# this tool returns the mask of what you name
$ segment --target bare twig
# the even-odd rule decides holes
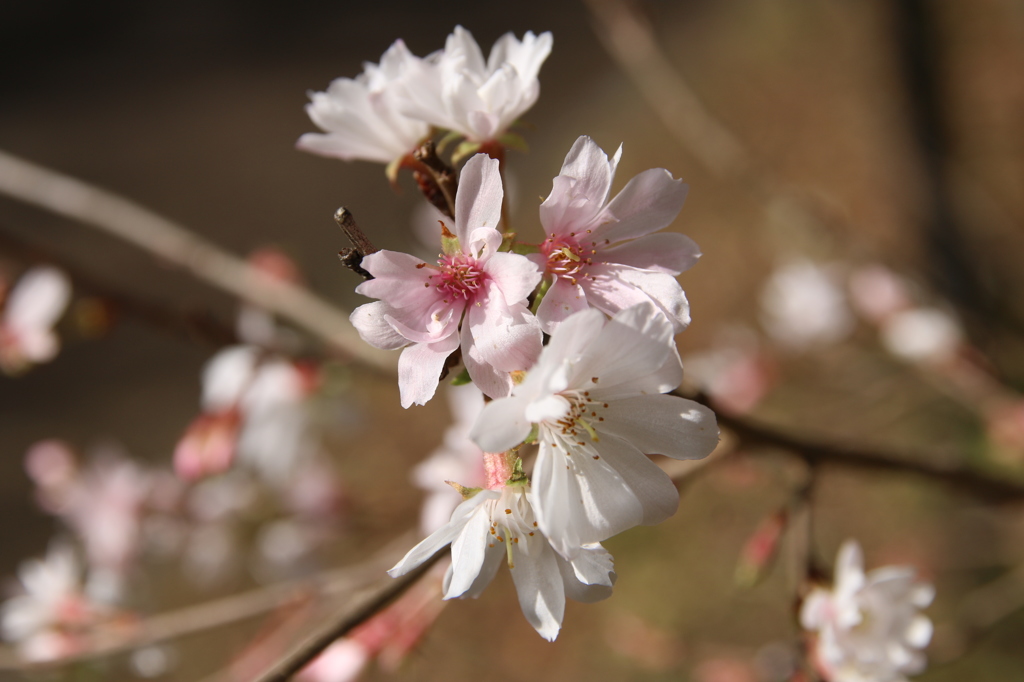
[[[441,212],[450,218],[454,219],[455,213],[455,202],[458,180],[455,170],[439,156],[435,144],[429,140],[413,152],[413,158],[422,165],[423,169],[414,169],[414,176],[420,188],[427,200]]]
[[[284,682],[300,671],[332,643],[377,613],[404,592],[429,571],[440,558],[448,553],[447,549],[438,552],[415,570],[399,578],[390,581],[382,588],[367,591],[353,599],[355,605],[340,614],[301,644],[256,680],[255,682]]]
[[[366,280],[374,278],[368,271],[361,267],[362,259],[366,256],[377,251],[377,250],[356,223],[353,216],[345,207],[341,207],[335,212],[334,219],[351,243],[352,247],[343,249],[338,253],[342,263],[347,267]]]
[[[641,20],[623,0],[584,0],[594,17],[597,34],[610,54],[621,66],[672,135],[704,165],[718,177],[724,178],[741,172],[750,165],[749,155],[737,137],[707,111],[700,99],[682,78],[655,41],[651,27]]]
[[[108,234],[129,242],[163,260],[180,267],[207,283],[291,321],[351,358],[381,370],[395,372],[396,357],[363,343],[349,322],[347,313],[302,287],[285,281],[267,278],[242,260],[177,224],[127,199],[79,180],[0,151],[0,193],[95,227]]]

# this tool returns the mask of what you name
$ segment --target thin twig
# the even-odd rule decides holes
[[[707,111],[700,99],[682,78],[655,41],[652,29],[622,0],[584,0],[595,20],[596,32],[609,53],[621,66],[672,135],[705,166],[721,179],[736,174],[750,166],[750,156],[738,138]]]
[[[421,190],[430,203],[448,217],[454,219],[455,213],[455,199],[457,191],[458,178],[453,168],[438,155],[436,145],[429,140],[413,152],[413,158],[422,165],[424,170],[414,169],[414,175]]]
[[[300,671],[331,644],[377,613],[403,593],[425,574],[440,558],[448,553],[446,549],[436,553],[415,570],[399,578],[392,580],[381,589],[367,590],[364,594],[353,599],[355,605],[340,614],[307,639],[254,682],[284,682]]]
[[[360,265],[364,257],[379,250],[370,241],[356,223],[353,216],[345,207],[341,207],[335,212],[334,219],[351,243],[352,247],[343,249],[338,253],[342,263],[365,280],[373,279],[372,275]]]
[[[74,178],[37,165],[0,151],[0,192],[16,199],[95,227],[108,234],[129,242],[167,262],[180,267],[209,284],[291,321],[353,359],[393,374],[396,366],[396,355],[377,350],[363,342],[349,322],[347,313],[302,287],[291,283],[266,277],[239,258],[177,224],[127,199]]]

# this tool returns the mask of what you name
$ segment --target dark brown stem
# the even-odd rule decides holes
[[[437,209],[450,218],[455,219],[455,199],[457,190],[458,180],[455,170],[438,155],[434,142],[429,140],[413,152],[413,158],[422,165],[422,170],[414,169],[414,176],[425,196]]]
[[[346,236],[351,244],[352,248],[345,248],[339,251],[339,258],[344,265],[368,281],[374,277],[361,266],[362,258],[378,250],[359,227],[351,214],[345,207],[341,207],[334,213],[334,219]]]
[[[364,602],[340,614],[292,651],[256,680],[256,682],[284,682],[300,671],[321,653],[331,644],[377,613],[403,593],[422,577],[442,557],[448,554],[447,548],[437,553],[412,572],[393,580],[387,587],[368,596]]]
[[[736,434],[743,443],[780,448],[789,451],[811,465],[836,466],[896,473],[914,474],[945,484],[952,488],[992,502],[1024,501],[1024,482],[1002,478],[959,465],[940,463],[923,454],[895,454],[826,442],[792,434],[746,419],[718,412],[718,424]],[[689,396],[676,392],[679,396],[692,398],[708,406],[709,400],[705,395]]]

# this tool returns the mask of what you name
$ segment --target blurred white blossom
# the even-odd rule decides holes
[[[853,330],[853,320],[838,275],[833,269],[819,265],[808,260],[794,260],[776,269],[765,285],[761,295],[762,323],[768,333],[778,342],[795,350],[803,350],[813,345],[834,343],[843,339]]]
[[[52,328],[62,315],[71,297],[71,283],[63,271],[51,266],[38,266],[27,271],[17,282],[7,297],[0,320],[0,368],[9,373],[22,371],[31,365],[49,361],[58,353],[59,340]]]

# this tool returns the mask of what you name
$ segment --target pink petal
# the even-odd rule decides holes
[[[386,320],[386,316],[393,314],[393,309],[382,301],[378,301],[357,307],[350,316],[350,320],[362,339],[374,347],[386,350],[395,350],[408,345],[409,341],[395,330]]]
[[[612,316],[623,310],[642,304],[653,304],[672,324],[676,334],[690,324],[689,305],[679,284],[672,276],[657,272],[640,270],[622,265],[593,265],[588,271],[591,276],[582,282],[589,304]]]
[[[408,347],[403,351],[399,359],[399,383],[402,407],[407,408],[414,403],[422,405],[432,398],[436,390],[444,363],[448,356],[458,347],[459,339],[457,335],[453,334],[434,344],[419,343]]]
[[[678,233],[659,233],[620,243],[600,251],[601,259],[609,263],[621,264],[645,270],[652,270],[671,275],[677,275],[693,266],[701,256],[700,247],[688,237]]]
[[[575,285],[563,278],[558,277],[546,293],[537,310],[537,315],[544,333],[552,334],[554,330],[563,320],[576,313],[589,308],[586,295],[583,289],[579,284]]]
[[[529,369],[536,361],[542,349],[542,338],[538,321],[523,304],[508,305],[492,284],[486,298],[469,307],[463,327],[469,329],[469,344],[463,343],[463,353],[472,356],[476,361],[486,363],[503,372],[508,372]]]
[[[504,252],[493,253],[484,264],[483,269],[487,272],[507,303],[512,304],[523,302],[536,287],[539,283],[541,278],[541,270],[536,263],[522,255]]]
[[[626,186],[608,205],[607,210],[618,221],[594,232],[614,243],[625,239],[643,236],[666,227],[675,219],[682,207],[688,191],[688,186],[677,180],[665,169],[649,169],[632,178]]]
[[[500,218],[503,193],[498,160],[489,158],[486,154],[477,154],[466,163],[461,172],[456,198],[456,234],[463,246],[464,253],[469,242],[471,233],[475,228],[484,227],[497,228]]]
[[[419,308],[427,301],[439,298],[439,294],[430,283],[429,277],[437,271],[425,266],[424,261],[408,254],[393,251],[381,250],[362,258],[362,266],[376,278],[357,285],[355,291],[361,295],[386,301],[391,307],[398,308],[412,307]]]

